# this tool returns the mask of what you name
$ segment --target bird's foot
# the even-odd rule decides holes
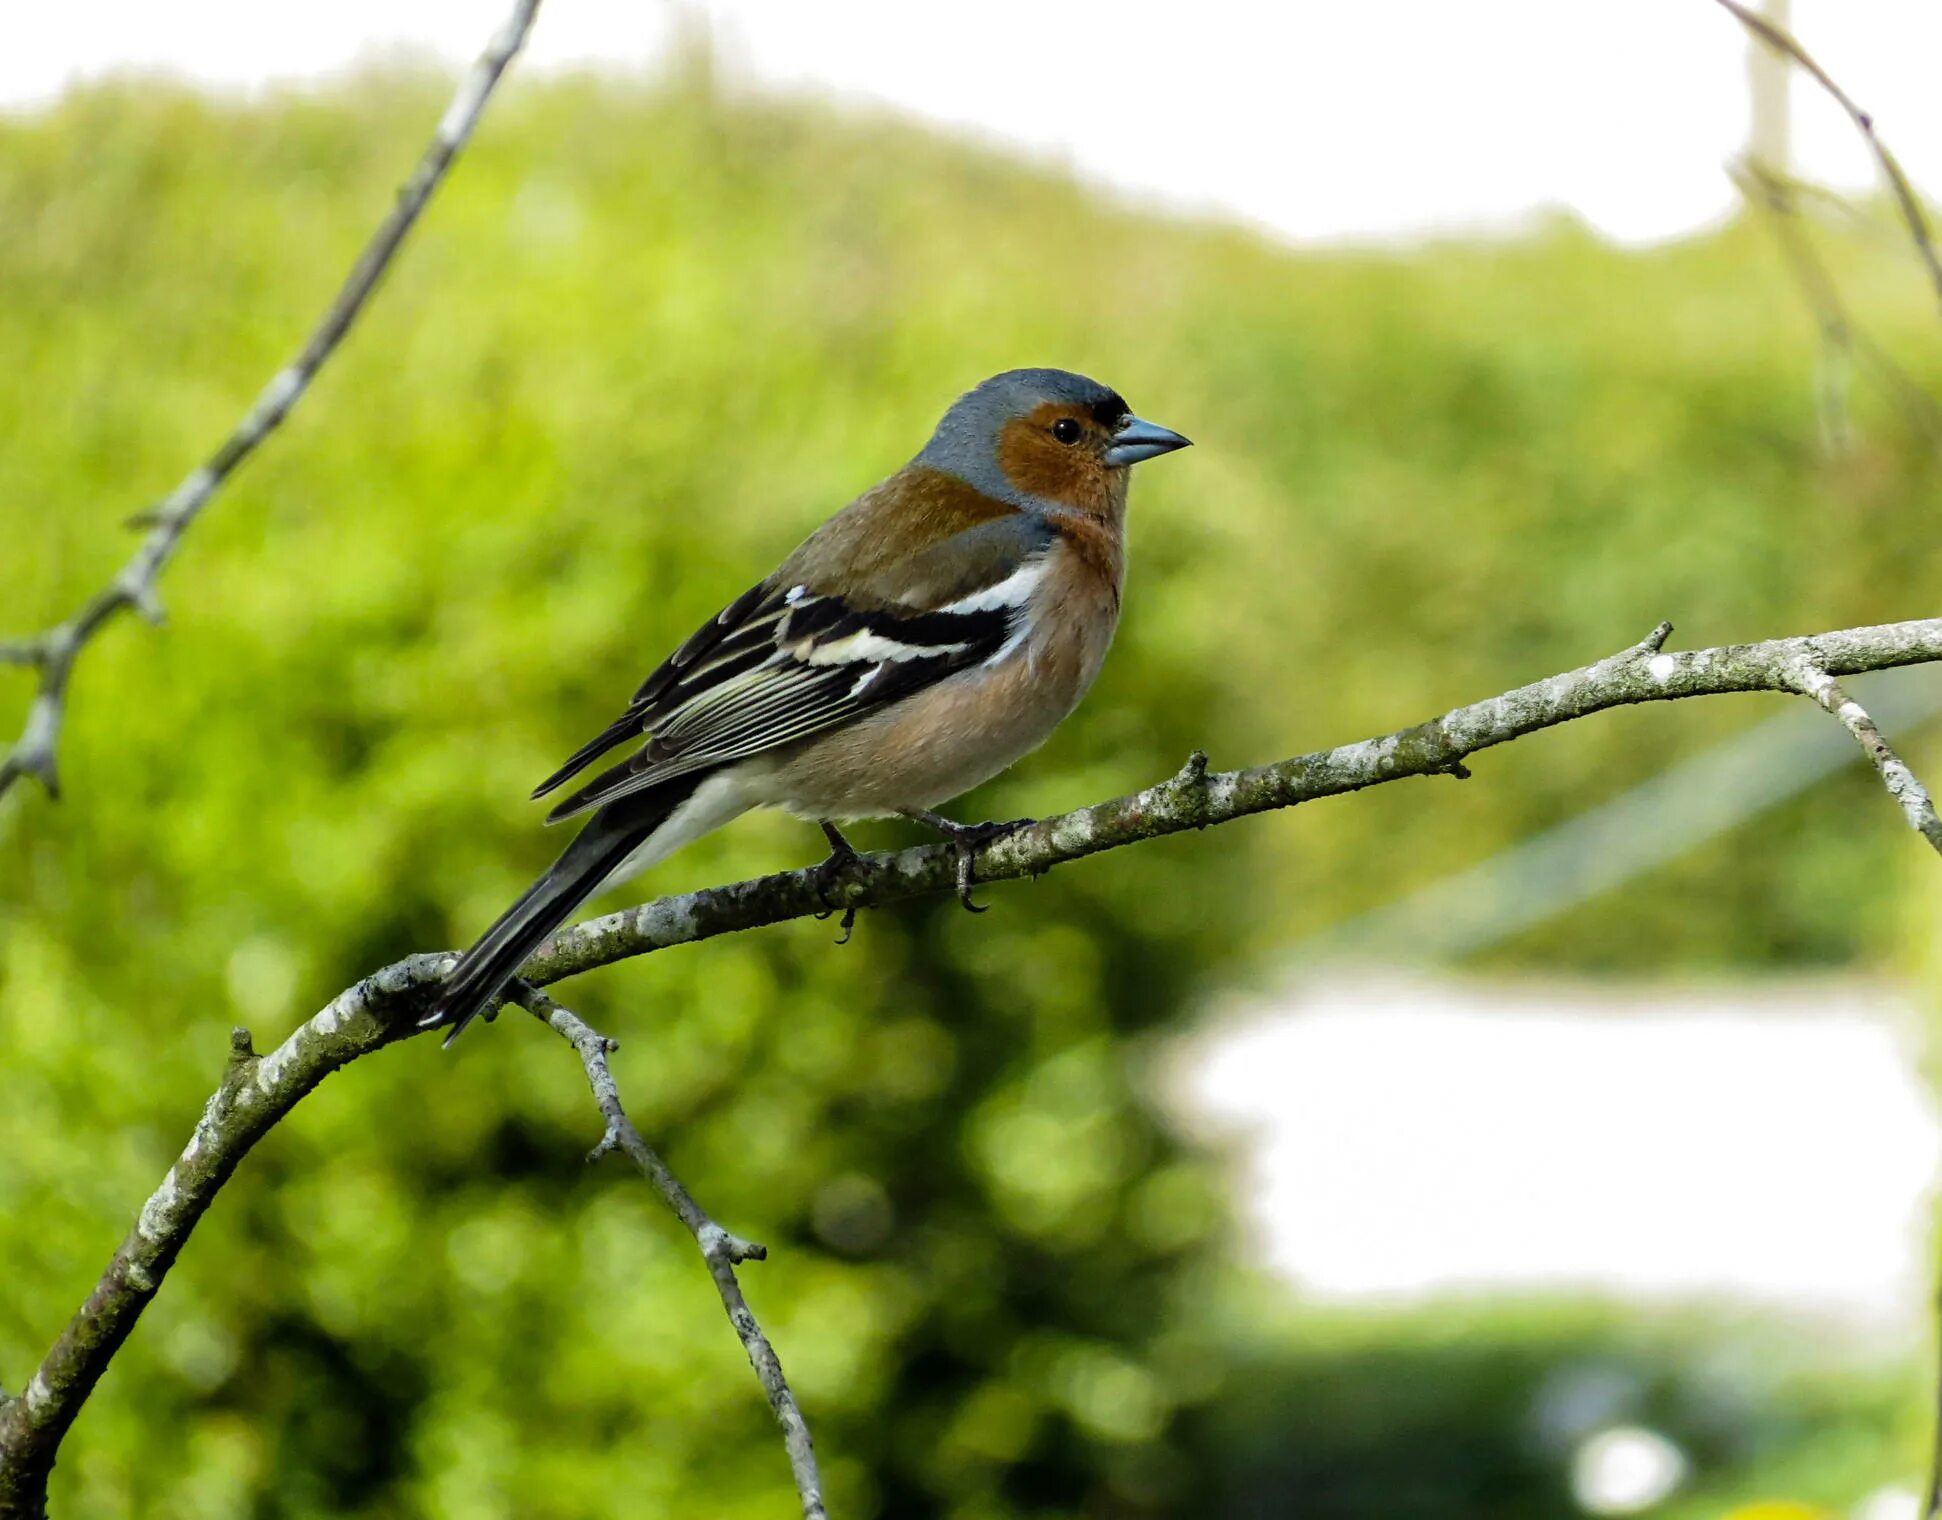
[[[837,909],[830,899],[830,891],[847,881],[863,881],[869,872],[861,856],[832,822],[823,821],[820,825],[831,846],[831,854],[813,869],[814,884],[825,910],[816,917],[824,920]],[[838,945],[849,943],[859,910],[852,904],[842,908]]]
[[[987,910],[974,902],[971,895],[975,882],[974,866],[976,854],[983,846],[1034,825],[1038,820],[1029,818],[963,824],[923,809],[910,809],[905,812],[906,816],[944,835],[952,844],[957,860],[956,894],[961,904],[968,912],[980,913]]]

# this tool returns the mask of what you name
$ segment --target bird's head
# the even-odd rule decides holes
[[[1041,503],[1093,512],[1109,511],[1124,501],[1127,471],[1134,464],[1190,445],[1186,437],[1136,417],[1116,391],[1087,377],[1057,369],[1020,369],[997,374],[956,400],[916,462],[950,473],[991,494],[1022,504]]]

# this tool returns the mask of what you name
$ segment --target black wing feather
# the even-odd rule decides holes
[[[698,630],[644,682],[626,711],[542,784],[534,796],[550,792],[622,743],[647,740],[632,757],[599,773],[552,808],[547,821],[557,821],[681,775],[722,765],[840,726],[1001,653],[1014,640],[1032,579],[1028,574],[993,602],[976,587],[957,591],[964,608],[858,606],[838,596],[813,594],[778,577],[754,586]],[[1011,573],[1041,562],[1048,542],[1040,539],[1019,556],[989,556],[977,578],[985,589],[1001,585]]]
[[[535,800],[558,788],[608,751],[647,734],[647,715],[676,683],[688,678],[696,663],[711,655],[718,661],[725,656],[738,662],[736,669],[749,669],[773,653],[774,618],[783,610],[782,600],[765,581],[751,588],[696,631],[643,682],[627,708],[612,724],[577,750],[530,794]],[[768,603],[774,604],[769,616],[759,621],[751,620]],[[714,661],[704,661],[703,669],[711,668]]]

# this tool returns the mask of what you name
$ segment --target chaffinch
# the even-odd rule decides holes
[[[830,518],[768,576],[703,625],[645,680],[624,712],[536,789],[535,798],[559,788],[616,747],[646,740],[629,758],[586,781],[553,808],[547,822],[593,813],[566,851],[459,960],[426,1024],[451,1023],[451,1039],[501,992],[530,953],[592,894],[627,879],[754,807],[777,807],[821,823],[834,851],[824,869],[839,869],[855,858],[835,821],[901,813],[943,832],[958,846],[960,895],[968,907],[974,846],[1016,825],[959,825],[929,810],[995,775],[1044,741],[1080,700],[1098,672],[1119,619],[1124,558],[1123,520],[1130,465],[1188,446],[1188,438],[1133,416],[1116,391],[1073,372],[1021,368],[988,379],[950,406],[926,446],[908,464]]]

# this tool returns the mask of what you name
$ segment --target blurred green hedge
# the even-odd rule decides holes
[[[1298,255],[1226,227],[1162,220],[1043,171],[891,124],[679,82],[653,87],[582,81],[510,85],[361,325],[294,419],[222,496],[167,579],[168,630],[116,627],[77,674],[58,809],[20,789],[0,810],[0,1382],[23,1379],[185,1137],[238,1021],[267,1043],[355,977],[405,952],[465,941],[559,846],[521,799],[663,652],[838,504],[907,457],[957,391],[1005,366],[1051,363],[1095,373],[1201,445],[1139,482],[1128,620],[1084,713],[1039,756],[961,806],[966,817],[1047,811],[1145,784],[1204,746],[1218,765],[1251,762],[1377,732],[1621,647],[1668,615],[1688,643],[1753,638],[1927,613],[1937,458],[1895,409],[1856,393],[1857,444],[1830,458],[1816,436],[1813,327],[1755,226],[1643,254],[1613,250],[1564,223],[1512,244]],[[776,1248],[749,1285],[812,1417],[840,1515],[1152,1515],[1192,1502],[1203,1426],[1242,1376],[1203,1321],[1228,1257],[1219,1169],[1171,1136],[1152,1095],[1156,1051],[1195,1001],[1300,937],[1570,814],[1772,709],[1755,698],[1612,715],[1483,756],[1471,785],[1413,784],[1109,857],[989,894],[984,919],[938,904],[869,915],[845,950],[811,922],[656,956],[589,977],[562,995],[625,1042],[617,1066],[635,1116],[719,1218]],[[93,1516],[569,1516],[787,1513],[787,1478],[768,1417],[689,1245],[629,1178],[578,1167],[595,1125],[575,1063],[540,1029],[507,1019],[446,1055],[424,1041],[357,1067],[306,1103],[231,1184],[82,1419],[56,1477],[60,1513]],[[441,107],[432,81],[378,75],[244,106],[141,83],[81,90],[46,113],[0,121],[0,608],[10,630],[60,617],[127,552],[120,519],[170,486],[228,428],[321,310]],[[1861,771],[1500,952],[1511,961],[1628,969],[1828,961],[1893,953],[1901,825]],[[1942,380],[1922,284],[1890,244],[1842,250],[1843,288],[1925,380]],[[683,854],[653,885],[694,886],[818,857],[812,829],[754,819]]]

